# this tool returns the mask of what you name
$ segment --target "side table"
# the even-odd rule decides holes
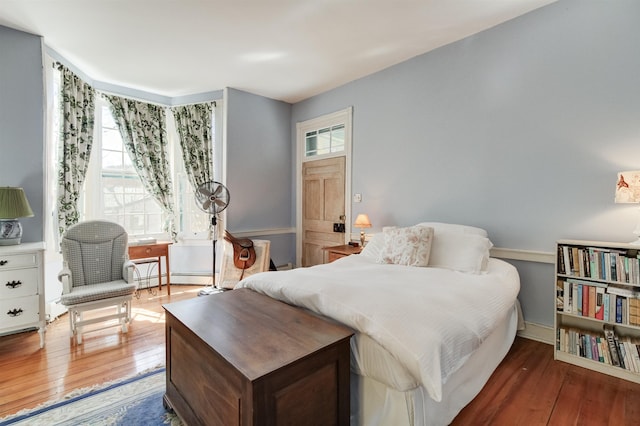
[[[322,249],[328,252],[328,264],[340,258],[348,256],[354,254],[358,254],[364,249],[360,246],[355,247],[347,244],[345,245],[341,245],[325,247]]]
[[[134,261],[139,259],[156,258],[158,263],[158,289],[161,290],[162,280],[162,276],[161,257],[165,257],[165,262],[167,281],[167,294],[170,295],[170,271],[169,246],[173,242],[157,242],[152,244],[136,245],[130,245],[128,248],[128,252],[130,260]]]

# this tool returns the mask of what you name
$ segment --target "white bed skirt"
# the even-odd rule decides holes
[[[391,425],[398,426],[404,425],[413,426],[437,426],[450,424],[458,413],[478,394],[507,353],[512,345],[518,328],[518,309],[516,305],[504,321],[483,343],[462,367],[454,373],[443,387],[443,397],[441,402],[433,401],[422,386],[405,392],[393,389],[374,379],[351,373],[351,426]]]

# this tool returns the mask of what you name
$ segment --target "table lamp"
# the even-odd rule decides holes
[[[22,228],[17,218],[34,216],[33,212],[22,188],[12,187],[0,187],[0,246],[13,245],[20,244],[22,235]]]
[[[632,203],[640,205],[640,171],[624,171],[618,173],[615,194],[615,203],[623,203],[627,204]],[[638,238],[629,244],[640,245],[640,216],[639,218],[638,224],[633,232]]]
[[[365,237],[364,228],[369,228],[372,226],[369,219],[367,214],[358,214],[355,221],[353,226],[359,228],[360,228],[360,238],[361,246],[364,247]]]

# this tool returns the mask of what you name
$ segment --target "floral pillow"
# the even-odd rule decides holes
[[[429,259],[433,237],[433,228],[421,226],[412,226],[414,227],[384,229],[383,233],[384,237],[384,244],[377,261],[380,263],[426,267],[429,263]]]

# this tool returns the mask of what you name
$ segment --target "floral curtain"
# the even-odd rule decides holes
[[[60,116],[60,140],[58,162],[58,191],[57,206],[58,228],[61,237],[69,227],[79,221],[78,201],[89,163],[93,139],[95,100],[95,90],[62,65],[57,65],[61,75]]]
[[[164,228],[175,241],[176,234],[174,222],[174,216],[171,173],[168,159],[166,123],[164,107],[115,96],[103,95],[109,101],[113,116],[119,128],[123,142],[135,168],[146,190],[159,202],[167,216]]]
[[[200,185],[213,180],[212,124],[213,103],[203,103],[181,106],[172,108],[177,132],[179,136],[179,140],[187,176],[195,191]]]

